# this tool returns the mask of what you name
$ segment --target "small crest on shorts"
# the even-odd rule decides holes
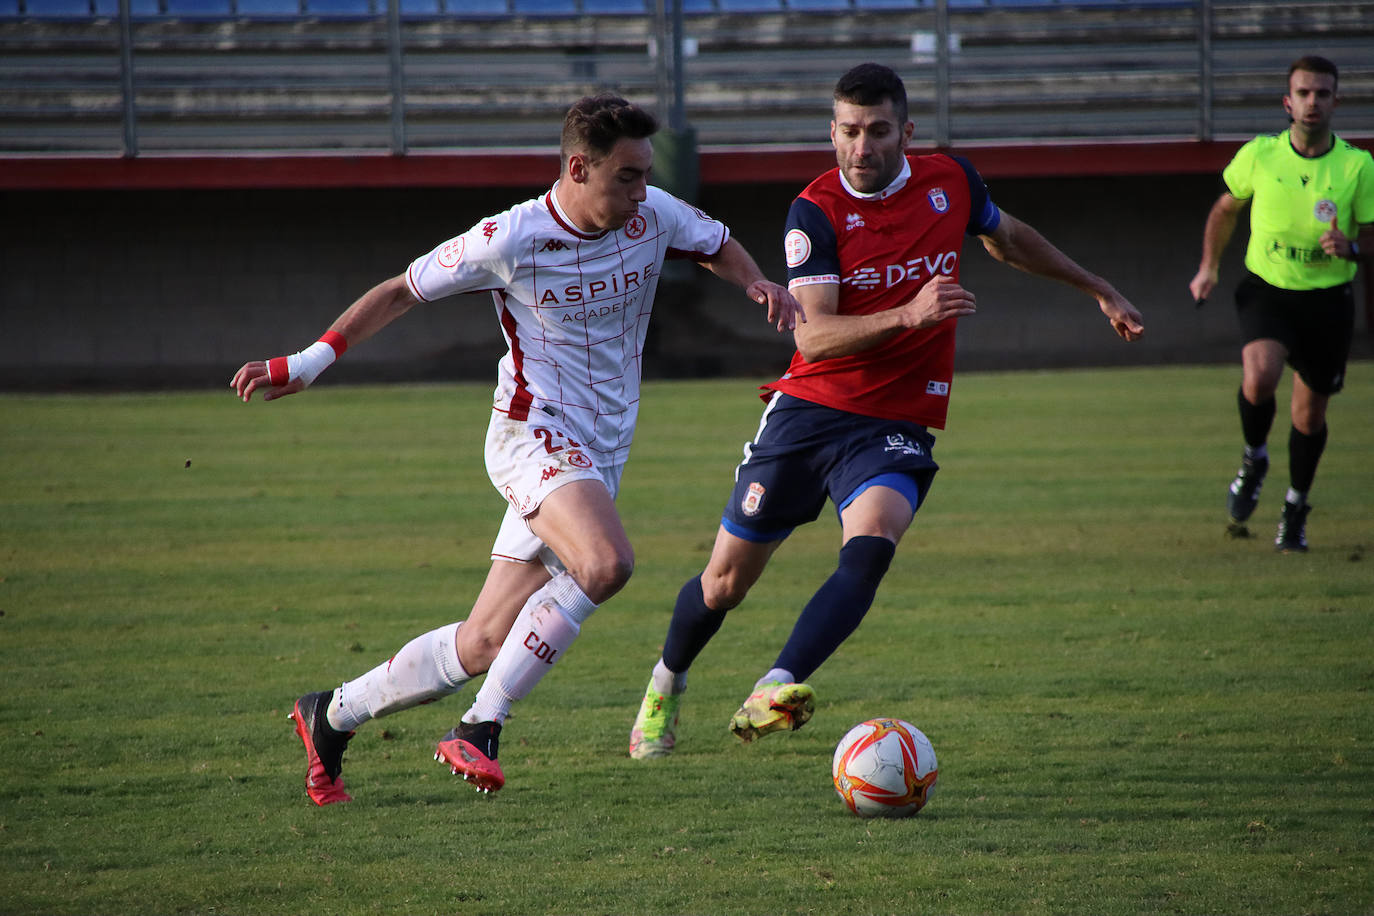
[[[1338,210],[1336,203],[1328,199],[1322,199],[1315,204],[1314,215],[1317,220],[1328,225],[1333,220],[1337,218]]]
[[[756,515],[760,510],[762,501],[766,491],[765,487],[757,482],[751,482],[741,504],[741,508],[744,514],[750,516]]]
[[[928,199],[933,210],[938,213],[943,213],[947,211],[949,207],[949,201],[945,191],[941,187],[930,188],[927,193]]]
[[[573,449],[568,452],[566,456],[568,463],[578,468],[587,469],[592,467],[593,463],[587,455],[579,450]]]

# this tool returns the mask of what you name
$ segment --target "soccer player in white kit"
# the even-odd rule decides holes
[[[633,550],[613,504],[637,417],[643,345],[661,266],[667,257],[690,256],[767,308],[768,321],[784,332],[803,319],[800,306],[782,285],[770,282],[723,224],[649,184],[654,117],[619,97],[605,95],[581,99],[569,110],[562,132],[560,179],[550,191],[480,222],[412,263],[407,271],[372,288],[343,313],[319,341],[295,355],[246,363],[230,383],[244,402],[261,389],[265,401],[300,392],[344,351],[373,335],[415,305],[458,293],[490,290],[508,348],[500,366],[485,454],[489,477],[509,504],[492,551],[492,567],[468,619],[419,635],[384,663],[331,691],[307,694],[295,702],[292,717],[307,754],[307,793],[319,806],[349,800],[341,774],[343,751],[358,724],[450,694],[484,670],[488,676],[459,724],[439,742],[435,757],[484,792],[500,789],[505,780],[497,759],[498,734],[513,702],[525,696],[564,653],[594,609],[621,589],[632,575]]]

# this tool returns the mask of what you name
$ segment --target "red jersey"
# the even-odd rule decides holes
[[[793,203],[788,216],[785,243],[790,289],[817,283],[839,284],[839,315],[873,314],[909,301],[930,278],[941,273],[957,280],[963,236],[992,233],[1001,216],[976,170],[963,158],[939,154],[908,157],[902,172],[886,189],[870,195],[853,191],[836,167],[813,181]],[[809,363],[795,352],[787,373],[764,389],[781,391],[812,402],[866,416],[904,420],[944,429],[953,371],[956,321],[949,319],[932,328],[904,330],[868,351]]]

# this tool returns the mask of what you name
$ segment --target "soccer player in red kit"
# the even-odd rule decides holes
[[[784,244],[790,284],[808,319],[794,330],[797,349],[786,374],[767,387],[762,421],[754,440],[746,446],[707,567],[683,586],[630,737],[630,755],[639,759],[666,756],[675,746],[678,714],[689,667],[762,573],[771,555],[796,526],[816,520],[827,497],[835,504],[842,529],[838,566],[803,609],[778,657],[730,721],[729,730],[746,743],[769,732],[799,728],[814,712],[814,693],[805,682],[859,625],[936,472],[930,428],[943,429],[951,389],[957,318],[975,314],[975,296],[959,284],[959,255],[964,234],[977,235],[994,257],[1015,267],[1069,284],[1093,297],[1119,336],[1130,342],[1144,334],[1141,316],[1109,283],[1076,264],[1026,224],[997,208],[973,165],[957,156],[906,154],[912,134],[904,86],[895,71],[876,64],[862,64],[842,76],[835,88],[831,134],[839,166],[813,181],[790,207]]]

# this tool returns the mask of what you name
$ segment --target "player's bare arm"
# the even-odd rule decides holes
[[[1204,228],[1202,254],[1198,270],[1189,287],[1195,301],[1200,305],[1206,301],[1217,284],[1220,259],[1233,234],[1240,214],[1248,201],[1237,199],[1228,192],[1223,192],[1210,210]]]
[[[767,320],[776,327],[779,332],[796,328],[798,324],[806,322],[806,315],[800,302],[783,286],[766,279],[752,257],[744,247],[733,239],[729,239],[713,257],[703,262],[704,266],[719,277],[742,288],[751,299],[767,307]]]
[[[372,336],[388,324],[403,315],[418,301],[408,287],[402,274],[381,283],[366,292],[334,321],[329,331],[341,337],[351,347]],[[263,389],[263,401],[268,401],[304,390],[314,378],[297,377],[283,384],[273,385],[267,359],[245,363],[233,376],[230,386],[243,401],[248,402],[255,391]]]
[[[881,344],[902,330],[929,327],[949,319],[975,314],[976,308],[975,297],[950,277],[940,274],[922,286],[914,298],[899,306],[877,313],[861,315],[838,315],[840,288],[839,284],[818,284],[799,287],[797,293],[809,317],[805,326],[797,328],[795,334],[796,345],[803,358],[810,362],[854,354]]]
[[[1132,304],[1104,279],[1086,270],[1058,249],[1031,226],[1003,211],[998,227],[991,234],[980,237],[987,251],[995,258],[1018,269],[1064,283],[1093,297],[1117,334],[1126,341],[1134,341],[1144,335],[1143,318]]]

